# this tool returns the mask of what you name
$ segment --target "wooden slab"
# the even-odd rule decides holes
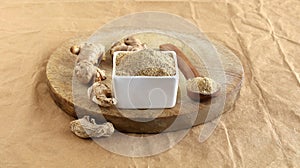
[[[207,59],[205,55],[196,55],[192,49],[179,40],[164,35],[152,33],[134,35],[143,42],[147,43],[148,47],[155,48],[159,48],[159,44],[170,43],[175,45],[183,51],[195,65],[200,74],[208,75],[208,71],[218,73],[225,71],[226,81],[222,84],[226,90],[219,96],[226,96],[224,108],[220,105],[218,97],[208,101],[199,103],[192,100],[186,95],[185,83],[186,81],[182,73],[180,76],[179,88],[176,107],[169,109],[143,110],[121,110],[114,107],[106,108],[100,107],[87,99],[87,90],[88,86],[80,84],[73,76],[74,63],[76,59],[75,55],[71,54],[69,50],[71,46],[86,40],[87,37],[78,37],[65,42],[50,57],[47,66],[46,74],[51,95],[58,106],[62,108],[69,115],[80,118],[85,115],[89,115],[95,118],[97,122],[102,122],[106,120],[112,122],[116,129],[123,132],[142,133],[158,133],[164,131],[173,131],[191,127],[214,119],[224,112],[229,110],[233,106],[239,92],[243,78],[243,68],[238,58],[224,46],[219,45],[215,45],[219,53],[223,67],[205,67],[205,65],[199,57]],[[105,70],[108,77],[104,82],[111,87],[111,81],[112,61],[107,52],[107,60],[101,63],[100,68]],[[213,110],[212,106],[222,108],[222,110]]]

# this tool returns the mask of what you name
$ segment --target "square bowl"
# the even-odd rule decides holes
[[[160,51],[167,54],[171,54],[174,60],[176,72],[174,76],[122,76],[116,75],[116,66],[117,58],[120,53],[131,53],[127,51],[118,51],[113,53],[113,62],[112,83],[113,87],[114,95],[118,102],[116,106],[123,109],[146,109],[169,108],[173,108],[176,104],[178,87],[179,79],[179,75],[176,52],[172,51]]]

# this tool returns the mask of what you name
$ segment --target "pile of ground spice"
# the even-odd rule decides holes
[[[218,87],[218,83],[211,79],[207,77],[195,77],[197,78],[189,79],[187,82],[187,89],[191,90],[189,91],[198,92],[204,94],[212,94],[216,92],[219,86]]]
[[[172,55],[173,54],[166,53],[159,51],[151,49],[147,49],[136,52],[122,53],[119,53],[122,55],[117,55],[116,65],[116,75],[123,76],[173,76],[176,74],[175,61]]]

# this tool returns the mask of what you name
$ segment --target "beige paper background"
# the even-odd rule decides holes
[[[300,28],[300,1],[294,0],[232,0],[170,1],[118,1],[52,0],[46,1],[22,0],[16,1],[2,0],[0,4],[0,71],[0,167],[180,167],[300,167],[300,161]],[[202,126],[194,127],[184,139],[170,150],[155,156],[142,158],[130,158],[113,154],[103,149],[91,140],[83,140],[78,138],[69,131],[69,122],[73,119],[61,111],[54,103],[50,97],[46,83],[45,72],[45,67],[50,54],[64,41],[74,36],[93,32],[102,25],[111,20],[123,15],[145,10],[154,10],[172,13],[182,16],[199,26],[208,37],[229,47],[240,58],[245,70],[245,81],[234,109],[223,115],[217,128],[210,138],[205,143],[198,143],[198,137]],[[172,141],[172,134],[161,135],[161,141]]]

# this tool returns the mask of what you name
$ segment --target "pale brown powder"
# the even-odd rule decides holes
[[[146,49],[136,52],[124,53],[120,53],[117,58],[116,63],[117,67],[116,68],[116,75],[123,76],[174,76],[176,73],[175,65],[175,61],[171,54],[151,49]]]
[[[189,79],[187,82],[187,88],[191,91],[198,92],[204,94],[211,94],[217,91],[218,87],[218,84],[213,80],[207,77],[195,77],[197,78]]]

